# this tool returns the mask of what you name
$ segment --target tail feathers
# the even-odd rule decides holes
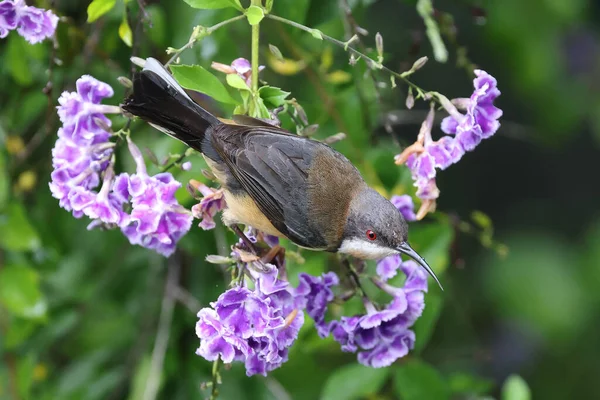
[[[193,101],[175,80],[158,61],[152,58],[147,58],[145,67],[134,79],[133,95],[127,98],[122,106],[124,110],[146,121],[159,130],[170,135],[202,153],[202,143],[206,132],[210,127],[222,124],[218,119]]]

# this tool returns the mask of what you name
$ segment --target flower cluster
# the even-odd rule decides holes
[[[253,291],[245,287],[235,287],[222,294],[217,301],[211,304],[211,308],[204,308],[199,311],[196,332],[201,344],[196,353],[208,360],[216,360],[219,356],[226,364],[235,361],[245,362],[247,376],[258,374],[265,375],[287,361],[289,347],[293,344],[304,321],[304,315],[299,309],[299,304],[287,282],[278,279],[278,270],[274,265],[266,264],[269,272],[263,273],[253,272],[255,287]]]
[[[53,36],[57,26],[58,18],[53,12],[26,5],[24,0],[5,0],[0,3],[0,38],[6,37],[10,30],[16,29],[19,34],[32,44],[40,42],[47,38]]]
[[[103,114],[120,112],[118,107],[99,104],[102,99],[113,96],[113,90],[109,85],[86,75],[76,81],[76,92],[64,92],[59,99],[58,114],[63,125],[58,132],[58,139],[52,151],[52,161],[54,170],[51,175],[50,188],[53,196],[59,200],[59,204],[78,218],[84,215],[100,219],[106,223],[119,223],[122,217],[112,206],[117,206],[118,200],[110,194],[112,175],[112,170],[108,173],[99,194],[91,191],[100,184],[100,174],[108,169],[114,146],[109,140],[111,135],[107,130],[112,122]],[[92,199],[98,196],[98,204],[106,205],[108,209],[103,212],[93,204]]]
[[[93,220],[88,229],[99,225],[118,226],[131,242],[156,251],[168,257],[174,250],[176,242],[190,229],[192,214],[177,203],[173,193],[182,185],[175,181],[169,172],[151,176],[147,174],[143,158],[138,148],[128,138],[129,148],[137,166],[137,173],[132,175],[124,173],[116,177],[113,171],[113,151],[115,144],[109,140],[112,135],[109,131],[112,122],[104,115],[110,113],[120,113],[120,107],[100,104],[102,100],[113,95],[113,89],[107,84],[87,75],[78,79],[75,92],[64,92],[59,99],[58,114],[63,125],[58,132],[58,139],[52,152],[53,169],[49,186],[53,196],[59,200],[59,205],[79,218],[85,215]],[[130,204],[131,212],[127,213],[123,207]],[[95,191],[102,177],[102,185],[99,191]]]
[[[373,280],[379,287],[393,297],[392,301],[383,309],[378,309],[367,299],[363,299],[368,314],[349,317],[343,317],[338,321],[331,321],[331,331],[335,340],[340,343],[343,351],[352,352],[358,352],[358,360],[361,364],[376,368],[388,366],[398,359],[405,356],[413,348],[415,340],[415,333],[409,329],[421,314],[424,308],[424,297],[423,292],[427,291],[427,277],[420,267],[413,261],[402,262],[398,257],[395,269],[400,268],[406,276],[406,281],[402,288],[395,287],[375,278]]]
[[[417,141],[396,157],[396,163],[401,164],[405,163],[410,170],[417,189],[417,196],[423,200],[425,207],[418,214],[419,219],[435,207],[435,199],[440,196],[436,183],[436,169],[444,170],[461,159],[465,152],[474,150],[481,141],[490,137],[497,131],[500,125],[498,120],[502,115],[502,111],[493,105],[494,100],[500,95],[496,79],[484,71],[475,69],[474,91],[470,98],[464,98],[454,99],[451,103],[446,100],[442,105],[451,114],[442,121],[441,128],[447,135],[434,142],[431,136],[433,121],[433,108],[422,125]],[[460,113],[456,107],[465,110],[466,114]]]
[[[215,215],[220,211],[222,211],[226,206],[223,189],[214,189],[196,181],[190,181],[191,185],[203,195],[202,201],[192,207],[192,212],[194,217],[200,219],[199,227],[200,227],[204,230],[208,230],[212,229],[216,226],[214,220]]]

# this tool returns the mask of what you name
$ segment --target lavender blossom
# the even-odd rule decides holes
[[[196,331],[201,343],[196,353],[208,360],[214,360],[220,357],[227,363],[234,361],[245,362],[247,376],[258,374],[265,375],[270,371],[279,367],[287,360],[289,347],[293,344],[304,321],[303,313],[298,311],[298,304],[287,283],[277,279],[277,270],[273,265],[268,265],[270,272],[263,274],[250,270],[255,280],[255,287],[253,291],[244,287],[237,287],[230,289],[221,295],[216,302],[211,303],[211,307],[199,310]]]
[[[247,59],[243,58],[237,58],[229,65],[224,64],[215,62],[212,63],[212,68],[221,72],[228,74],[236,74],[242,78],[250,88],[252,84],[252,72],[251,63]],[[258,70],[262,71],[265,67],[261,65]]]
[[[111,134],[106,130],[111,124],[104,114],[120,112],[118,107],[99,104],[102,99],[112,96],[113,92],[109,85],[90,76],[83,76],[77,82],[77,92],[64,92],[59,99],[58,114],[64,126],[58,130],[58,139],[52,151],[52,162],[54,170],[51,174],[50,190],[55,198],[59,199],[59,205],[69,211],[73,211],[73,215],[78,218],[85,214],[84,209],[91,204],[91,198],[96,195],[92,190],[100,184],[100,174],[108,168],[112,154],[114,146],[109,140]],[[113,216],[107,219],[111,222],[117,219]],[[102,128],[94,120],[102,121]],[[105,202],[104,193],[101,201]],[[109,181],[105,186],[111,186]]]
[[[435,181],[437,169],[443,170],[458,162],[466,152],[474,150],[481,141],[492,136],[498,129],[500,125],[498,120],[502,115],[502,111],[493,105],[494,100],[500,95],[495,78],[481,70],[475,70],[476,77],[473,82],[475,90],[470,98],[454,99],[451,104],[448,100],[442,103],[450,115],[443,120],[441,126],[442,131],[453,136],[445,136],[434,142],[431,136],[433,117],[433,109],[428,115],[421,128],[417,142],[396,157],[396,162],[400,164],[405,162],[411,173],[417,189],[417,196],[423,200],[427,201],[427,206],[431,209],[435,207],[435,199],[440,195]],[[466,114],[461,114],[452,103],[460,108],[466,110]]]
[[[17,0],[15,1],[8,0],[0,2],[0,38],[6,37],[9,31],[16,29],[19,34],[32,44],[40,42],[54,35],[58,21],[58,17],[50,10],[45,10],[30,6],[27,6],[23,0]]]
[[[125,173],[118,176],[114,184],[114,190],[120,198],[130,200],[132,207],[130,216],[121,226],[122,231],[132,244],[136,244],[156,251],[165,256],[171,255],[175,250],[176,244],[190,229],[193,217],[190,212],[180,205],[175,198],[175,192],[182,185],[169,173],[161,173],[154,176],[148,176],[142,154],[132,141],[128,140],[129,149],[137,165],[136,174],[129,175]]]
[[[407,221],[413,221],[417,218],[414,212],[414,204],[412,198],[408,195],[394,195],[389,201],[399,210],[403,217]]]
[[[390,294],[394,298],[384,309],[377,309],[372,303],[365,299],[366,315],[359,315],[351,317],[343,317],[338,321],[332,321],[330,327],[334,338],[341,346],[343,351],[352,352],[358,352],[358,360],[361,364],[376,368],[388,366],[398,359],[405,356],[414,347],[415,333],[409,329],[421,314],[424,308],[424,299],[423,292],[427,290],[427,277],[415,262],[403,262],[399,267],[407,277],[403,288],[397,288],[374,278],[374,281],[380,288]]]
[[[298,286],[295,290],[295,295],[300,302],[300,307],[306,310],[309,316],[314,320],[319,336],[324,337],[328,336],[330,332],[330,324],[325,321],[325,315],[329,303],[333,301],[334,297],[331,287],[339,284],[339,279],[334,272],[328,272],[319,277],[315,277],[302,272],[298,275],[300,282]]]
[[[226,206],[223,189],[213,189],[203,184],[199,183],[194,186],[202,193],[203,197],[201,202],[192,207],[192,213],[194,217],[200,219],[201,221],[199,225],[203,230],[208,230],[213,229],[216,225],[214,219],[215,216],[218,212],[224,210]]]

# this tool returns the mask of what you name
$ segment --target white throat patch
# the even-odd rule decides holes
[[[351,255],[360,259],[378,259],[386,257],[390,255],[397,254],[398,252],[392,249],[384,247],[374,243],[359,239],[345,239],[338,251],[342,253]]]

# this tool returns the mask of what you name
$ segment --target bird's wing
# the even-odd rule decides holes
[[[307,181],[315,146],[325,146],[321,143],[293,135],[274,127],[240,126],[226,125],[217,128],[213,134],[213,145],[227,165],[236,179],[255,202],[261,211],[279,231],[301,246],[318,248],[327,247],[320,231],[311,228],[308,217]]]

